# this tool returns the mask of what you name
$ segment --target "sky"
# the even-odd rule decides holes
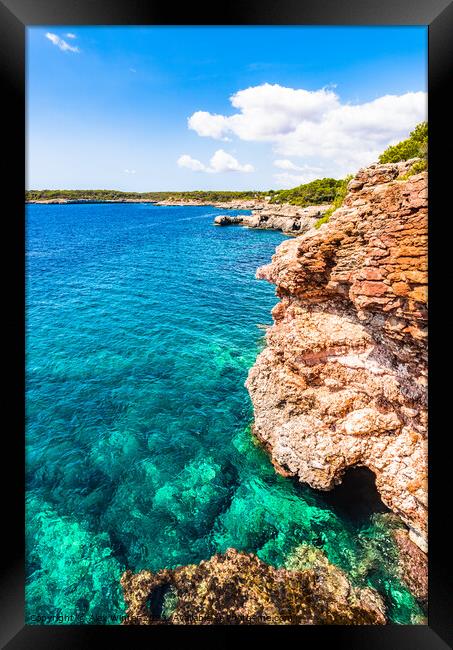
[[[257,27],[122,27],[51,26],[27,28],[27,189],[114,189],[134,191],[282,189],[327,176],[341,178],[374,161],[386,147],[406,137],[416,124],[427,118],[427,27],[319,27],[315,26]]]

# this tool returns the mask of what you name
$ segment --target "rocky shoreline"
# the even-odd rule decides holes
[[[288,568],[277,569],[261,561],[257,556],[230,549],[196,565],[183,566],[173,570],[165,569],[155,573],[144,571],[134,575],[131,571],[125,571],[121,580],[127,606],[126,625],[213,624],[221,625],[242,624],[292,624],[381,625],[386,623],[385,607],[381,597],[374,589],[353,587],[343,571],[328,562],[322,552],[311,546],[301,545],[288,560]]]
[[[157,205],[164,206],[202,206],[206,205],[222,209],[241,210],[258,210],[269,205],[269,202],[265,200],[243,199],[233,199],[229,201],[212,201],[196,199],[168,199],[156,202]]]
[[[319,230],[310,227],[326,206],[314,206],[311,210],[296,208],[288,215],[285,206],[258,206],[251,216],[217,216],[216,225],[240,224],[249,227],[277,227],[289,233],[293,229],[276,220],[300,220],[299,236],[282,242],[270,264],[257,270],[257,276],[275,284],[280,301],[273,310],[274,325],[266,331],[267,345],[251,369],[246,384],[254,406],[254,433],[269,453],[277,471],[321,490],[331,490],[351,467],[364,466],[373,472],[381,499],[406,525],[390,533],[398,558],[396,574],[423,607],[427,605],[427,272],[427,172],[405,177],[414,160],[399,163],[379,165],[360,170],[350,182],[344,203]],[[121,581],[128,606],[126,624],[250,623],[299,624],[385,624],[385,605],[376,590],[352,588],[347,576],[314,547],[301,545],[280,570],[263,563],[255,556],[232,549],[199,564],[156,572],[125,573]]]
[[[252,208],[252,215],[241,215],[237,216],[223,215],[219,215],[214,220],[214,224],[219,226],[236,225],[241,225],[248,228],[279,230],[286,234],[296,235],[300,235],[311,229],[320,217],[330,208],[330,204],[310,206],[304,208],[288,204],[272,204],[268,204]]]
[[[248,228],[277,230],[289,235],[299,235],[307,232],[326,211],[330,208],[329,204],[310,206],[303,208],[289,204],[272,204],[268,201],[242,200],[242,199],[225,202],[212,202],[193,199],[183,200],[171,199],[163,201],[155,201],[143,199],[112,199],[108,200],[80,199],[38,199],[26,201],[27,204],[44,204],[48,205],[112,203],[144,203],[162,206],[200,206],[207,205],[222,209],[235,210],[252,210],[252,215],[231,216],[227,214],[218,216],[214,220],[214,224],[219,226],[232,225],[241,225]]]

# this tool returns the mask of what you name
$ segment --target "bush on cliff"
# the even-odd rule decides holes
[[[332,178],[318,179],[306,184],[300,185],[294,188],[286,190],[280,190],[274,194],[270,202],[273,203],[289,203],[303,207],[332,202],[336,196],[336,192],[343,181]]]
[[[341,181],[337,189],[334,200],[332,205],[324,214],[314,225],[315,228],[319,229],[321,225],[328,222],[330,218],[334,211],[338,209],[342,205],[347,193],[347,188],[349,181],[352,179],[353,175],[349,175]]]
[[[416,161],[405,174],[399,176],[397,180],[404,181],[402,180],[407,180],[412,176],[421,172],[427,170],[427,159],[422,159]]]
[[[408,138],[395,145],[389,147],[379,156],[379,163],[391,163],[406,160],[417,157],[422,158],[427,158],[428,136],[428,122],[422,122],[415,127]]]

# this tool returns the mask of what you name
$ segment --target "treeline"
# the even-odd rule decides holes
[[[343,181],[331,178],[324,178],[315,180],[306,184],[300,185],[292,189],[272,192],[272,196],[271,203],[288,203],[304,207],[311,205],[317,205],[325,203],[331,203],[335,198],[338,189]]]
[[[134,192],[124,192],[116,190],[51,190],[45,189],[43,190],[32,190],[26,191],[26,200],[48,200],[57,199],[80,200],[115,200],[127,198],[132,199],[139,199],[145,197],[145,194]]]
[[[211,201],[215,202],[242,199],[242,200],[263,198],[267,192],[249,191],[200,191],[178,192],[126,192],[115,190],[45,190],[32,190],[26,191],[26,201],[47,200],[79,200],[94,201],[137,200],[160,201],[173,199],[178,200],[182,199],[187,200]]]
[[[417,157],[426,160],[428,149],[428,122],[422,122],[416,126],[410,134],[408,138],[395,145],[390,146],[379,156],[379,163],[393,163]]]

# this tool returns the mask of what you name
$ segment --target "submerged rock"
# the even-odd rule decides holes
[[[412,542],[407,531],[403,529],[398,529],[393,532],[393,537],[397,546],[399,554],[399,566],[400,578],[414,596],[422,605],[426,607],[428,599],[428,568],[427,555],[419,549],[417,545]]]
[[[267,345],[250,371],[246,384],[253,402],[255,418],[254,432],[269,452],[276,469],[286,475],[296,476],[316,489],[329,490],[341,481],[346,468],[365,465],[375,474],[377,488],[384,503],[407,523],[413,541],[426,552],[427,506],[427,291],[427,172],[398,181],[413,164],[414,160],[361,169],[351,182],[343,206],[334,212],[328,223],[301,236],[284,242],[278,247],[271,264],[258,270],[257,276],[276,284],[280,301],[273,310],[274,325],[266,332]]]
[[[171,570],[165,569],[155,573],[144,571],[134,575],[131,571],[125,571],[121,580],[128,609],[125,624],[337,624],[341,625],[382,624],[386,623],[384,603],[378,593],[370,588],[359,589],[352,586],[343,571],[329,563],[321,551],[308,546],[299,548],[288,562],[288,568],[277,569],[261,561],[257,556],[230,549],[224,554],[215,555],[209,560]]]

